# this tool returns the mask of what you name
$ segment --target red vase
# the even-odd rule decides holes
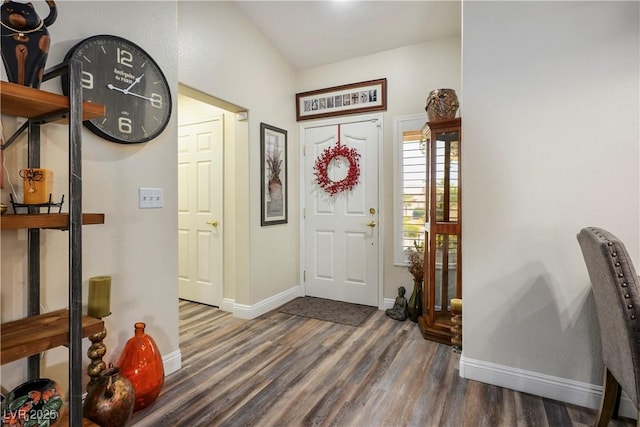
[[[126,376],[132,382],[135,394],[135,402],[134,411],[145,408],[152,404],[158,396],[164,383],[164,370],[162,358],[157,346],[153,338],[145,333],[145,323],[138,321],[135,325],[135,335],[128,340],[120,357],[118,365],[122,375]]]

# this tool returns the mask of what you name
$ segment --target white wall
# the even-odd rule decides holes
[[[462,181],[464,206],[463,211],[464,344],[463,369],[465,361],[480,365],[483,379],[498,384],[500,375],[489,374],[490,369],[513,369],[577,381],[579,386],[601,383],[600,340],[587,273],[575,236],[582,227],[595,225],[606,228],[622,239],[636,263],[640,262],[639,87],[639,2],[465,2],[463,8],[463,76],[464,100]],[[509,386],[517,388],[520,383],[514,376]]]
[[[379,207],[382,220],[384,247],[384,262],[383,291],[384,298],[392,301],[397,295],[397,288],[403,284],[410,294],[413,287],[413,279],[405,266],[395,266],[393,249],[394,237],[393,212],[394,180],[393,117],[421,114],[427,119],[425,110],[427,95],[431,90],[439,88],[454,88],[461,100],[461,40],[459,36],[446,38],[404,47],[311,69],[301,71],[297,77],[296,92],[300,92],[387,77],[387,109],[384,113],[383,158],[379,184],[383,186],[384,198]]]
[[[172,87],[174,110],[169,126],[158,138],[147,143],[129,146],[108,142],[83,129],[83,211],[105,213],[105,224],[83,227],[83,300],[86,305],[88,277],[107,274],[113,277],[111,307],[112,315],[104,319],[108,332],[106,362],[116,363],[124,344],[134,333],[133,324],[137,321],[147,322],[147,333],[154,337],[163,356],[175,355],[178,350],[177,299],[177,156],[175,146],[177,136],[175,105],[177,94],[177,7],[175,2],[129,2],[123,14],[123,7],[114,7],[113,2],[81,1],[58,1],[58,19],[50,28],[52,43],[48,61],[49,66],[62,62],[67,51],[77,42],[95,34],[115,34],[129,39],[143,47],[159,64]],[[26,279],[25,230],[4,230],[1,235],[2,253],[1,321],[23,317],[26,313]],[[67,232],[42,231],[42,303],[47,311],[67,307]],[[43,128],[42,158],[41,165],[55,172],[55,198],[67,193],[67,130],[65,126],[48,125]],[[67,390],[66,349],[62,348],[47,352],[42,373],[56,379]],[[16,186],[16,193],[22,194],[17,170],[26,166],[26,140],[6,150],[8,173]],[[138,210],[137,191],[139,187],[160,187],[164,189],[164,209]],[[23,381],[25,361],[18,361],[1,367],[2,386],[9,389]],[[4,136],[13,134],[15,120],[3,117]],[[43,89],[61,93],[60,79],[43,84]],[[6,185],[2,192],[2,201],[6,202],[10,188]]]
[[[254,306],[298,286],[298,244],[299,210],[296,202],[298,195],[298,144],[295,129],[294,70],[256,28],[239,11],[232,2],[178,2],[179,50],[180,65],[179,80],[184,85],[244,108],[249,111],[249,140],[236,139],[235,174],[224,177],[236,183],[236,279],[234,283],[236,314],[250,316],[260,309]],[[288,131],[288,153],[289,193],[288,224],[265,227],[260,227],[260,125],[261,121]],[[229,297],[225,288],[225,298]]]

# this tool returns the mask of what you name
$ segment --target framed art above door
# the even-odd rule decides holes
[[[296,117],[298,121],[330,117],[342,115],[387,110],[386,84],[387,82],[385,78],[315,90],[296,94]]]

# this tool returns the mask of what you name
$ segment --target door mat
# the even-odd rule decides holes
[[[373,313],[377,310],[377,307],[362,305],[314,297],[298,297],[278,309],[279,312],[326,321],[354,326],[359,326]]]

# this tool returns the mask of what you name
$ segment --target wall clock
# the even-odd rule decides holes
[[[84,100],[104,105],[106,110],[106,116],[83,122],[85,126],[96,134],[110,141],[127,144],[146,142],[158,136],[166,127],[170,119],[172,107],[170,88],[166,79],[157,63],[138,45],[121,37],[110,35],[96,35],[83,40],[70,49],[64,60],[72,58],[80,60],[83,66],[81,82]],[[63,92],[68,96],[68,75],[63,75]]]

